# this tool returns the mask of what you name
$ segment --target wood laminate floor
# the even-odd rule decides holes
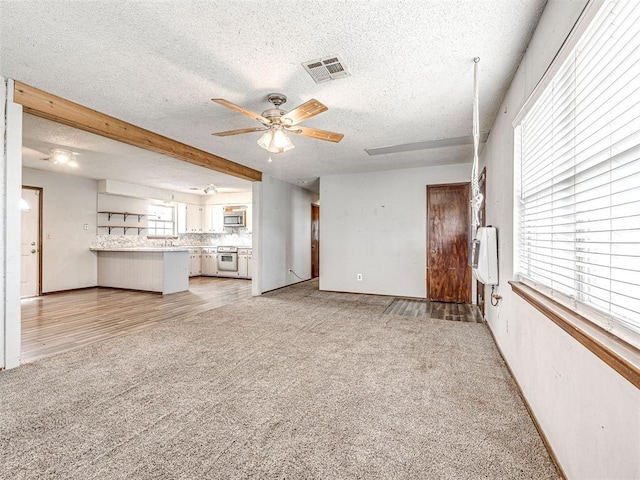
[[[421,299],[400,298],[396,298],[387,308],[384,313],[386,314],[410,316],[418,318],[421,317],[444,320],[478,323],[483,323],[481,312],[477,305],[435,302]]]
[[[167,295],[152,293],[99,287],[52,294],[22,300],[22,363],[26,363],[119,335],[128,334],[165,320],[199,313],[251,296],[251,280],[209,277],[193,277],[189,283],[189,291]]]

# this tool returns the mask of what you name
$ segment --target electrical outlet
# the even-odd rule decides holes
[[[357,275],[357,281],[362,281],[362,275],[363,274],[359,273]]]

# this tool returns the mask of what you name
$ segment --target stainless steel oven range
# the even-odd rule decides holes
[[[217,262],[218,270],[221,271],[238,272],[238,251],[237,247],[233,246],[217,246]]]

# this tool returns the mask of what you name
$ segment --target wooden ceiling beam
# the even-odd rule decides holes
[[[139,127],[40,90],[15,80],[14,97],[14,102],[23,106],[24,112],[60,123],[154,152],[167,155],[186,162],[250,181],[261,181],[262,173],[258,171],[210,153],[198,149]]]

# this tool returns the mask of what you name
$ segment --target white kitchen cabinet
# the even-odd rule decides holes
[[[238,276],[244,278],[246,278],[248,273],[248,256],[246,255],[240,255],[239,253],[238,258]]]
[[[177,234],[183,234],[187,233],[186,220],[186,204],[182,203],[177,203]]]
[[[201,259],[201,275],[206,276],[210,275],[210,256],[206,248],[202,250]]]
[[[251,266],[250,268],[252,250],[240,248],[238,251],[238,277],[243,278],[251,278]]]
[[[246,227],[248,231],[248,232],[252,232],[252,205],[250,204],[247,206],[245,218],[246,222]]]
[[[204,215],[205,219],[204,224],[204,229],[206,233],[224,233],[223,217],[224,207],[223,205],[206,205],[204,209]]]
[[[201,258],[202,256],[200,248],[189,248],[189,276],[191,277],[196,276],[200,276],[202,273],[202,263]]]
[[[218,274],[217,263],[217,253],[216,249],[203,249],[202,256],[202,275],[209,276],[215,276]]]
[[[186,204],[186,233],[203,233],[203,208],[201,205],[191,204]]]

